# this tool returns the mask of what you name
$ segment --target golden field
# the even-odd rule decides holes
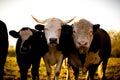
[[[5,70],[4,80],[18,80],[20,79],[19,70],[18,66],[16,62],[16,57],[7,57],[6,64],[5,63],[5,68],[4,72]],[[106,72],[106,76],[108,80],[119,80],[120,78],[120,58],[110,58],[107,66]],[[46,69],[43,59],[41,59],[41,61],[39,71],[40,80],[47,80]],[[60,74],[60,80],[66,80],[67,68],[62,66]],[[79,80],[85,80],[85,76],[84,74],[83,76],[81,71],[79,75]],[[31,75],[30,70],[29,68],[28,76],[28,80],[31,80]],[[71,73],[70,77],[71,75],[71,80],[73,80],[73,72],[71,68]],[[53,79],[54,73],[53,75],[54,71],[54,70],[53,70],[51,78],[52,77]],[[97,74],[96,72],[96,78],[95,76],[96,80],[97,80]],[[54,66],[52,66],[52,70],[53,68],[54,69]]]

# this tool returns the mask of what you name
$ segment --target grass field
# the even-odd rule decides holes
[[[5,66],[5,73],[4,80],[16,80],[20,79],[19,69],[16,62],[16,58],[14,57],[7,57],[7,60]],[[107,66],[106,72],[106,76],[108,80],[120,80],[120,58],[110,58]],[[44,63],[42,59],[41,62],[39,72],[40,80],[47,80],[46,72],[46,68]],[[60,75],[60,80],[66,80],[67,69],[62,66],[61,72]],[[84,80],[85,79],[85,75],[82,75],[81,71],[79,75],[79,80]],[[31,80],[31,75],[30,70],[29,68],[28,76],[28,80]],[[69,75],[71,76],[71,80],[73,80],[73,75]],[[52,77],[51,75],[52,79],[54,75],[52,71]],[[70,72],[73,74],[72,68]],[[52,70],[54,67],[55,66],[52,66]],[[97,74],[96,75],[97,77]]]

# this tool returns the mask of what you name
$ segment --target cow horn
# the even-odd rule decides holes
[[[37,19],[35,17],[31,15],[34,20],[39,23],[43,24],[47,21],[45,20],[42,21]]]
[[[64,24],[69,23],[75,19],[76,17],[75,15],[72,19],[65,21],[64,20]]]

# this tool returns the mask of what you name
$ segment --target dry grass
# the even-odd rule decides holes
[[[7,57],[7,60],[5,66],[5,74],[4,79],[6,80],[10,79],[8,80],[18,80],[20,78],[18,64],[17,66],[16,59],[15,57]],[[107,79],[112,80],[118,80],[120,77],[120,58],[110,58],[108,63],[106,71],[106,75]],[[42,59],[41,62],[39,72],[40,76],[40,80],[47,80],[46,69],[45,65]],[[66,80],[67,69],[62,66],[62,67],[60,75],[60,80]],[[81,71],[80,73],[79,80],[84,80],[85,79],[85,75],[82,75]],[[31,75],[30,70],[29,68],[28,76],[28,80],[31,80]],[[73,80],[73,74],[72,76],[73,72],[71,68],[71,80]],[[54,73],[53,75],[54,71],[54,70],[53,70],[51,78],[52,77],[53,79]],[[54,66],[52,66],[52,70],[53,68],[54,69]]]

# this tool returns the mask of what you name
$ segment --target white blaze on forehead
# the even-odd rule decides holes
[[[33,35],[32,31],[29,29],[25,30],[21,30],[20,33],[19,33],[23,41],[27,40],[31,35]]]
[[[53,30],[61,29],[62,24],[63,24],[62,20],[55,18],[49,18],[48,20],[47,18],[45,25],[45,29],[52,29],[50,30],[54,29]]]
[[[63,23],[63,21],[57,18],[50,18],[46,19],[46,22],[45,23],[50,25],[50,24],[54,25],[53,24],[57,26],[58,25]]]
[[[74,23],[73,26],[73,30],[79,35],[84,34],[88,34],[90,32],[88,31],[93,31],[93,24],[90,22],[84,19],[80,19],[80,20]]]

